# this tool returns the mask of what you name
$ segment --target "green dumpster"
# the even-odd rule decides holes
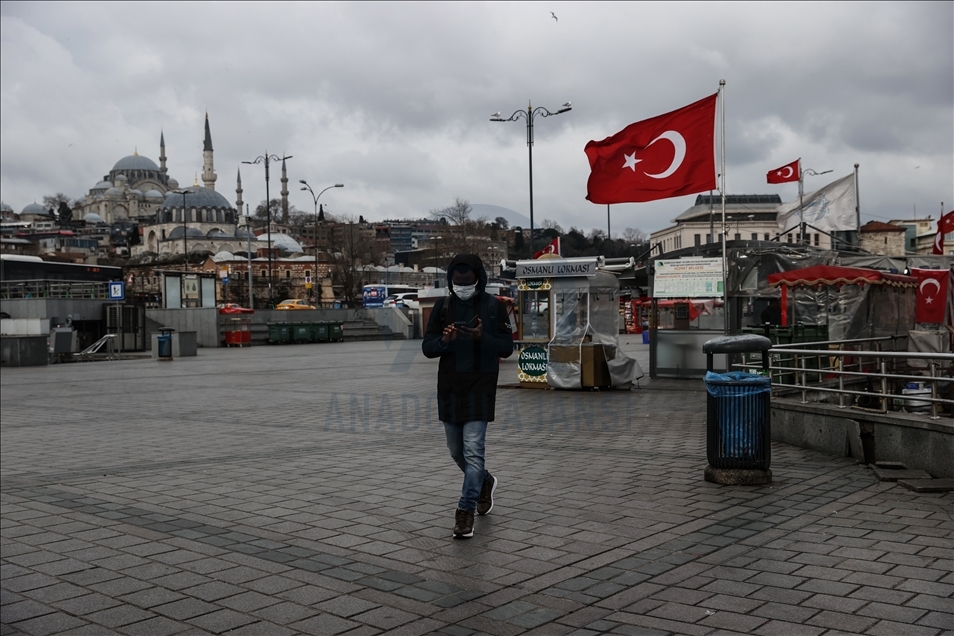
[[[343,341],[343,323],[339,322],[331,322],[328,324],[329,328],[329,340],[337,342]]]
[[[329,339],[329,324],[325,322],[318,322],[314,324],[314,340],[318,342],[327,342]]]
[[[268,339],[270,343],[275,344],[288,343],[290,340],[290,329],[288,323],[268,323]]]
[[[291,328],[292,340],[299,343],[304,342],[309,342],[312,338],[312,329],[310,323],[292,323]]]

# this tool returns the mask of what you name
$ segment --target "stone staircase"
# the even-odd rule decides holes
[[[365,321],[345,322],[343,325],[343,333],[346,341],[392,340],[402,340],[406,339],[404,334],[393,332],[389,327],[381,325],[371,320],[363,320]]]

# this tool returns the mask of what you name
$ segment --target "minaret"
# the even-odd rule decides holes
[[[240,168],[238,170],[237,178],[236,197],[237,195],[236,204],[236,208],[240,216],[242,215],[244,210],[243,205],[242,194],[243,192],[241,179]]]
[[[208,115],[206,112],[205,123],[205,133],[203,155],[203,161],[204,165],[203,172],[203,180],[205,187],[214,190],[215,188],[216,175],[214,171],[213,160],[213,150]]]
[[[164,134],[161,130],[160,141],[160,152],[159,156],[160,162],[160,173],[165,176],[167,173],[166,161],[167,159],[165,152]]]
[[[281,193],[282,199],[282,223],[287,225],[289,218],[289,211],[288,196],[289,192],[287,189],[288,180],[285,160],[283,157],[282,162],[282,175],[281,179],[282,187]]]

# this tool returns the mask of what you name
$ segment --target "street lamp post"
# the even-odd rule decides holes
[[[321,195],[326,191],[330,189],[344,187],[344,184],[338,183],[327,187],[322,190],[316,195],[310,185],[303,179],[299,181],[302,186],[301,190],[309,192],[313,198],[315,213],[315,230],[314,235],[315,247],[315,266],[312,278],[312,289],[315,294],[315,301],[317,306],[318,298],[316,285],[318,280],[318,248],[317,244],[318,230],[318,201]]]
[[[530,231],[531,253],[533,252],[534,230],[532,167],[533,123],[536,116],[546,117],[560,114],[572,110],[571,102],[568,101],[554,113],[543,107],[532,108],[532,102],[528,102],[528,108],[524,110],[517,110],[508,118],[502,118],[499,111],[491,117],[490,121],[499,122],[516,121],[521,117],[526,121],[529,164],[529,191]]]
[[[244,164],[255,164],[264,163],[265,171],[266,199],[267,222],[268,250],[268,287],[270,308],[274,308],[273,292],[271,234],[271,223],[272,219],[271,214],[269,194],[269,165],[270,161],[284,161],[292,158],[292,156],[284,156],[280,157],[274,154],[270,155],[267,152],[263,155],[251,161],[243,161]]]
[[[186,210],[186,196],[190,191],[186,189],[184,190],[177,190],[173,192],[176,194],[181,194],[183,199],[182,219],[183,225],[183,240],[185,264],[185,271],[188,272],[189,270],[188,252],[187,245],[187,233]]]

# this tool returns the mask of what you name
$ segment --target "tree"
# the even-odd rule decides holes
[[[539,227],[544,230],[555,230],[559,234],[563,234],[564,232],[561,226],[555,221],[548,219],[544,219]]]
[[[335,235],[334,240],[337,249],[329,254],[331,265],[331,274],[333,286],[341,290],[343,299],[348,306],[357,307],[361,302],[363,286],[369,282],[369,276],[365,266],[375,262],[378,256],[375,252],[375,242],[362,225],[351,217],[342,222]]]
[[[453,206],[440,210],[433,210],[429,213],[432,217],[449,226],[441,235],[439,260],[444,260],[447,256],[463,253],[474,253],[485,244],[490,235],[490,227],[485,217],[471,219],[472,209],[468,201],[457,197]]]
[[[637,228],[627,228],[623,231],[622,238],[629,244],[637,244],[645,242],[648,240],[649,236],[645,231]]]
[[[280,198],[271,199],[267,208],[264,200],[257,205],[253,214],[254,218],[263,221],[268,219],[268,207],[271,211],[271,220],[277,222],[281,222],[282,216],[282,202]],[[293,205],[289,205],[289,216],[301,214]]]
[[[59,201],[56,213],[58,224],[62,227],[68,227],[72,225],[73,218],[73,214],[68,203],[64,201]]]
[[[44,208],[49,209],[58,210],[60,203],[65,203],[71,210],[74,206],[75,202],[73,198],[59,192],[54,195],[46,196],[43,197],[43,204]]]
[[[509,229],[509,223],[506,218],[502,217],[503,216],[499,216],[495,218],[494,222],[498,227],[500,229],[505,231]]]

